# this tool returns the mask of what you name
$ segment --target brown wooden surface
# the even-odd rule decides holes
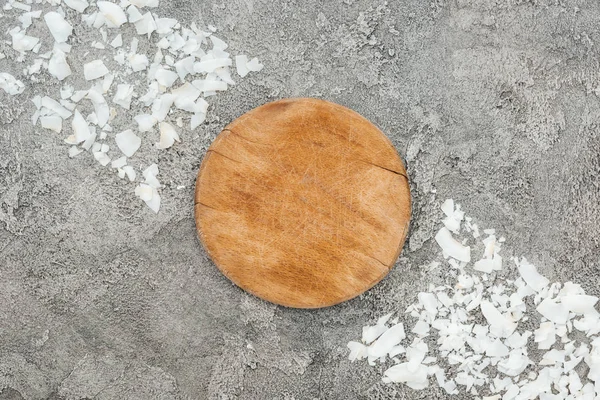
[[[387,274],[399,255],[408,229],[410,216],[410,194],[405,168],[393,145],[374,125],[358,114],[342,106],[316,99],[285,99],[261,106],[245,114],[226,127],[213,142],[203,160],[197,179],[195,201],[195,216],[200,240],[219,269],[237,285],[263,299],[290,307],[313,308],[333,305],[356,296],[373,286]]]

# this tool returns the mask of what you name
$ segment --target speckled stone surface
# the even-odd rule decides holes
[[[214,24],[233,52],[258,56],[266,67],[212,100],[208,120],[195,131],[182,130],[182,143],[167,151],[157,152],[146,139],[137,156],[146,163],[159,161],[163,206],[156,216],[133,194],[133,189],[90,157],[69,158],[61,136],[30,125],[34,105],[28,100],[36,94],[58,95],[59,84],[45,72],[20,95],[12,97],[0,92],[0,399],[412,399],[449,398],[436,388],[417,392],[400,385],[385,386],[380,379],[384,366],[370,367],[365,363],[349,363],[345,343],[360,337],[361,326],[392,310],[404,310],[427,285],[444,279],[444,271],[426,275],[422,267],[438,252],[432,239],[440,217],[439,202],[451,196],[484,227],[494,228],[507,239],[502,256],[525,255],[550,279],[580,282],[589,294],[600,295],[600,100],[600,3],[596,1],[380,1],[360,0],[330,1],[163,1],[157,12],[185,23]],[[202,156],[212,140],[226,124],[250,109],[273,99],[296,96],[320,97],[350,107],[375,123],[387,134],[407,163],[414,203],[411,234],[396,267],[379,285],[356,299],[331,308],[312,311],[280,308],[249,296],[230,283],[209,260],[197,240],[193,217],[193,184]],[[0,67],[26,82],[9,44],[1,43],[0,48],[7,55]],[[97,39],[98,33],[76,26],[76,40],[86,44]],[[96,52],[69,62],[80,75],[83,63],[110,53]],[[48,32],[38,28],[43,43],[51,44]],[[17,25],[10,16],[1,20],[1,27]],[[89,87],[82,77],[74,81],[78,89]]]

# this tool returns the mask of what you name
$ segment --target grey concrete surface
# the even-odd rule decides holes
[[[435,388],[417,392],[399,385],[385,386],[379,379],[384,368],[348,362],[345,343],[359,337],[361,327],[386,311],[404,309],[429,282],[444,278],[443,273],[427,276],[420,267],[436,254],[432,239],[439,216],[438,203],[451,196],[485,227],[493,227],[508,238],[503,254],[527,255],[550,279],[575,280],[591,294],[599,295],[600,219],[600,2],[596,1],[443,0],[227,1],[161,0],[159,15],[175,17],[183,23],[215,24],[232,49],[260,57],[266,68],[213,100],[208,121],[194,132],[183,132],[183,143],[170,151],[157,153],[148,146],[140,149],[140,158],[160,161],[163,205],[157,217],[134,196],[131,188],[87,156],[69,160],[61,137],[30,125],[33,104],[28,101],[34,94],[58,91],[57,82],[44,74],[20,96],[0,95],[0,399],[420,399],[448,397]],[[273,99],[292,96],[317,96],[352,108],[379,125],[406,159],[415,206],[410,237],[397,264],[385,280],[360,297],[331,308],[311,311],[280,308],[249,296],[223,278],[197,241],[192,213],[194,176],[206,149],[223,126],[247,110]],[[9,58],[0,61],[0,69],[22,77],[7,44],[1,44]],[[83,43],[89,33],[79,25],[75,31]],[[71,63],[79,73],[86,58]]]

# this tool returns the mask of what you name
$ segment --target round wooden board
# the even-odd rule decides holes
[[[377,283],[387,274],[399,255],[408,229],[410,217],[410,192],[405,168],[394,147],[381,131],[360,115],[342,106],[321,100],[301,98],[279,100],[259,107],[245,114],[226,127],[213,142],[204,158],[198,174],[195,197],[195,217],[200,240],[219,269],[238,286],[259,297],[280,305],[302,308],[315,308],[333,305],[357,296]]]

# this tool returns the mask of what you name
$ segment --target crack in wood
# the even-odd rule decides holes
[[[391,265],[388,264],[383,262],[377,258],[368,254],[361,252],[361,254],[363,254],[367,257],[376,261],[382,265],[385,266],[388,271],[392,268],[393,264]]]
[[[395,174],[403,177],[408,180],[408,176],[405,174],[401,172],[391,169],[387,168],[377,164],[364,160],[357,160],[359,161],[385,170],[391,172]]]
[[[225,155],[225,154],[219,152],[219,151],[212,149],[209,148],[207,151],[207,154],[211,152],[219,155],[230,160],[241,164],[241,162],[230,157]]]
[[[263,143],[254,141],[247,138],[243,136],[228,128],[224,128],[222,132],[224,132],[226,131],[248,142],[259,145],[268,146],[272,146],[269,144]]]
[[[195,201],[194,205],[196,206],[199,205],[212,209],[216,211],[222,211],[214,207],[208,205],[200,201]]]

